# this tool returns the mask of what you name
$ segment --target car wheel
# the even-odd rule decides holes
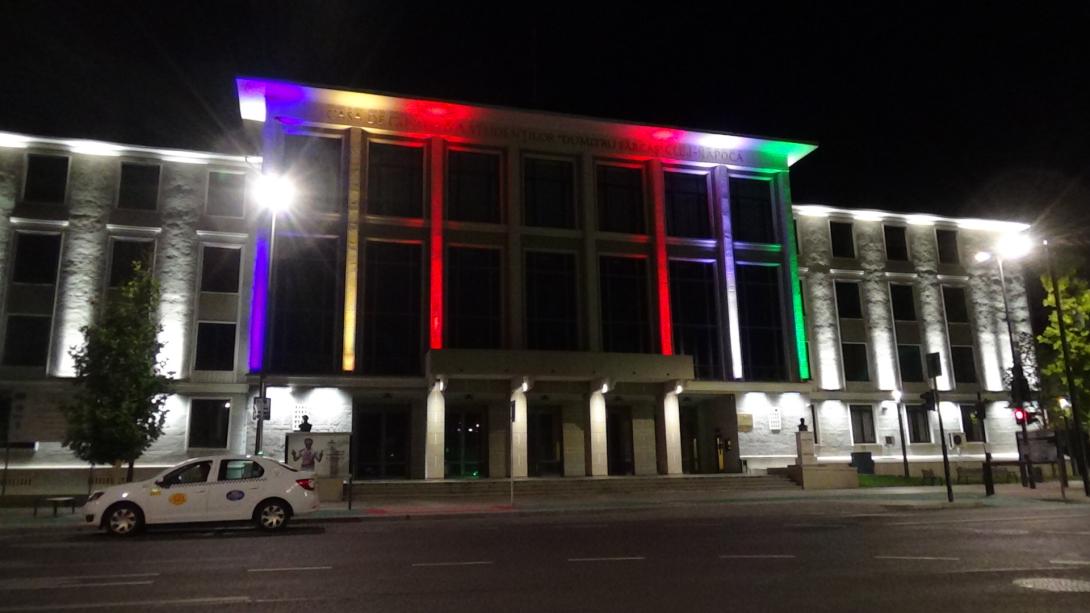
[[[139,507],[130,503],[122,503],[109,507],[104,516],[104,527],[109,534],[116,536],[130,536],[140,531],[144,524],[144,517]]]
[[[286,526],[290,519],[291,515],[291,507],[285,502],[278,499],[270,499],[259,504],[255,510],[254,517],[254,521],[258,528],[267,531],[274,531],[279,530]]]

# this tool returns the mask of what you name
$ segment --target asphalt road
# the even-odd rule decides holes
[[[797,502],[540,516],[377,521],[296,526],[282,535],[265,535],[248,529],[156,531],[131,539],[114,539],[84,530],[0,531],[0,612],[50,610],[142,611],[159,606],[162,610],[295,611],[742,611],[1090,611],[1090,506],[1080,505],[1043,512],[1017,508],[893,512],[859,505]],[[1042,589],[1083,589],[1080,593]]]

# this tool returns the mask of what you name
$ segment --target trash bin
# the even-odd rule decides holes
[[[875,465],[872,456],[872,452],[851,452],[851,466],[856,468],[858,474],[874,474],[874,467]]]

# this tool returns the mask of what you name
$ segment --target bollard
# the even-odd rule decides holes
[[[992,457],[990,452],[986,452],[983,467],[982,478],[985,488],[986,496],[994,496],[995,494],[994,480],[992,470]]]

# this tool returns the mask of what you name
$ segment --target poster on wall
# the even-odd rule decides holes
[[[286,434],[284,462],[292,467],[305,472],[313,472],[316,477],[347,477],[349,473],[350,442],[352,434],[345,432],[293,432]]]

